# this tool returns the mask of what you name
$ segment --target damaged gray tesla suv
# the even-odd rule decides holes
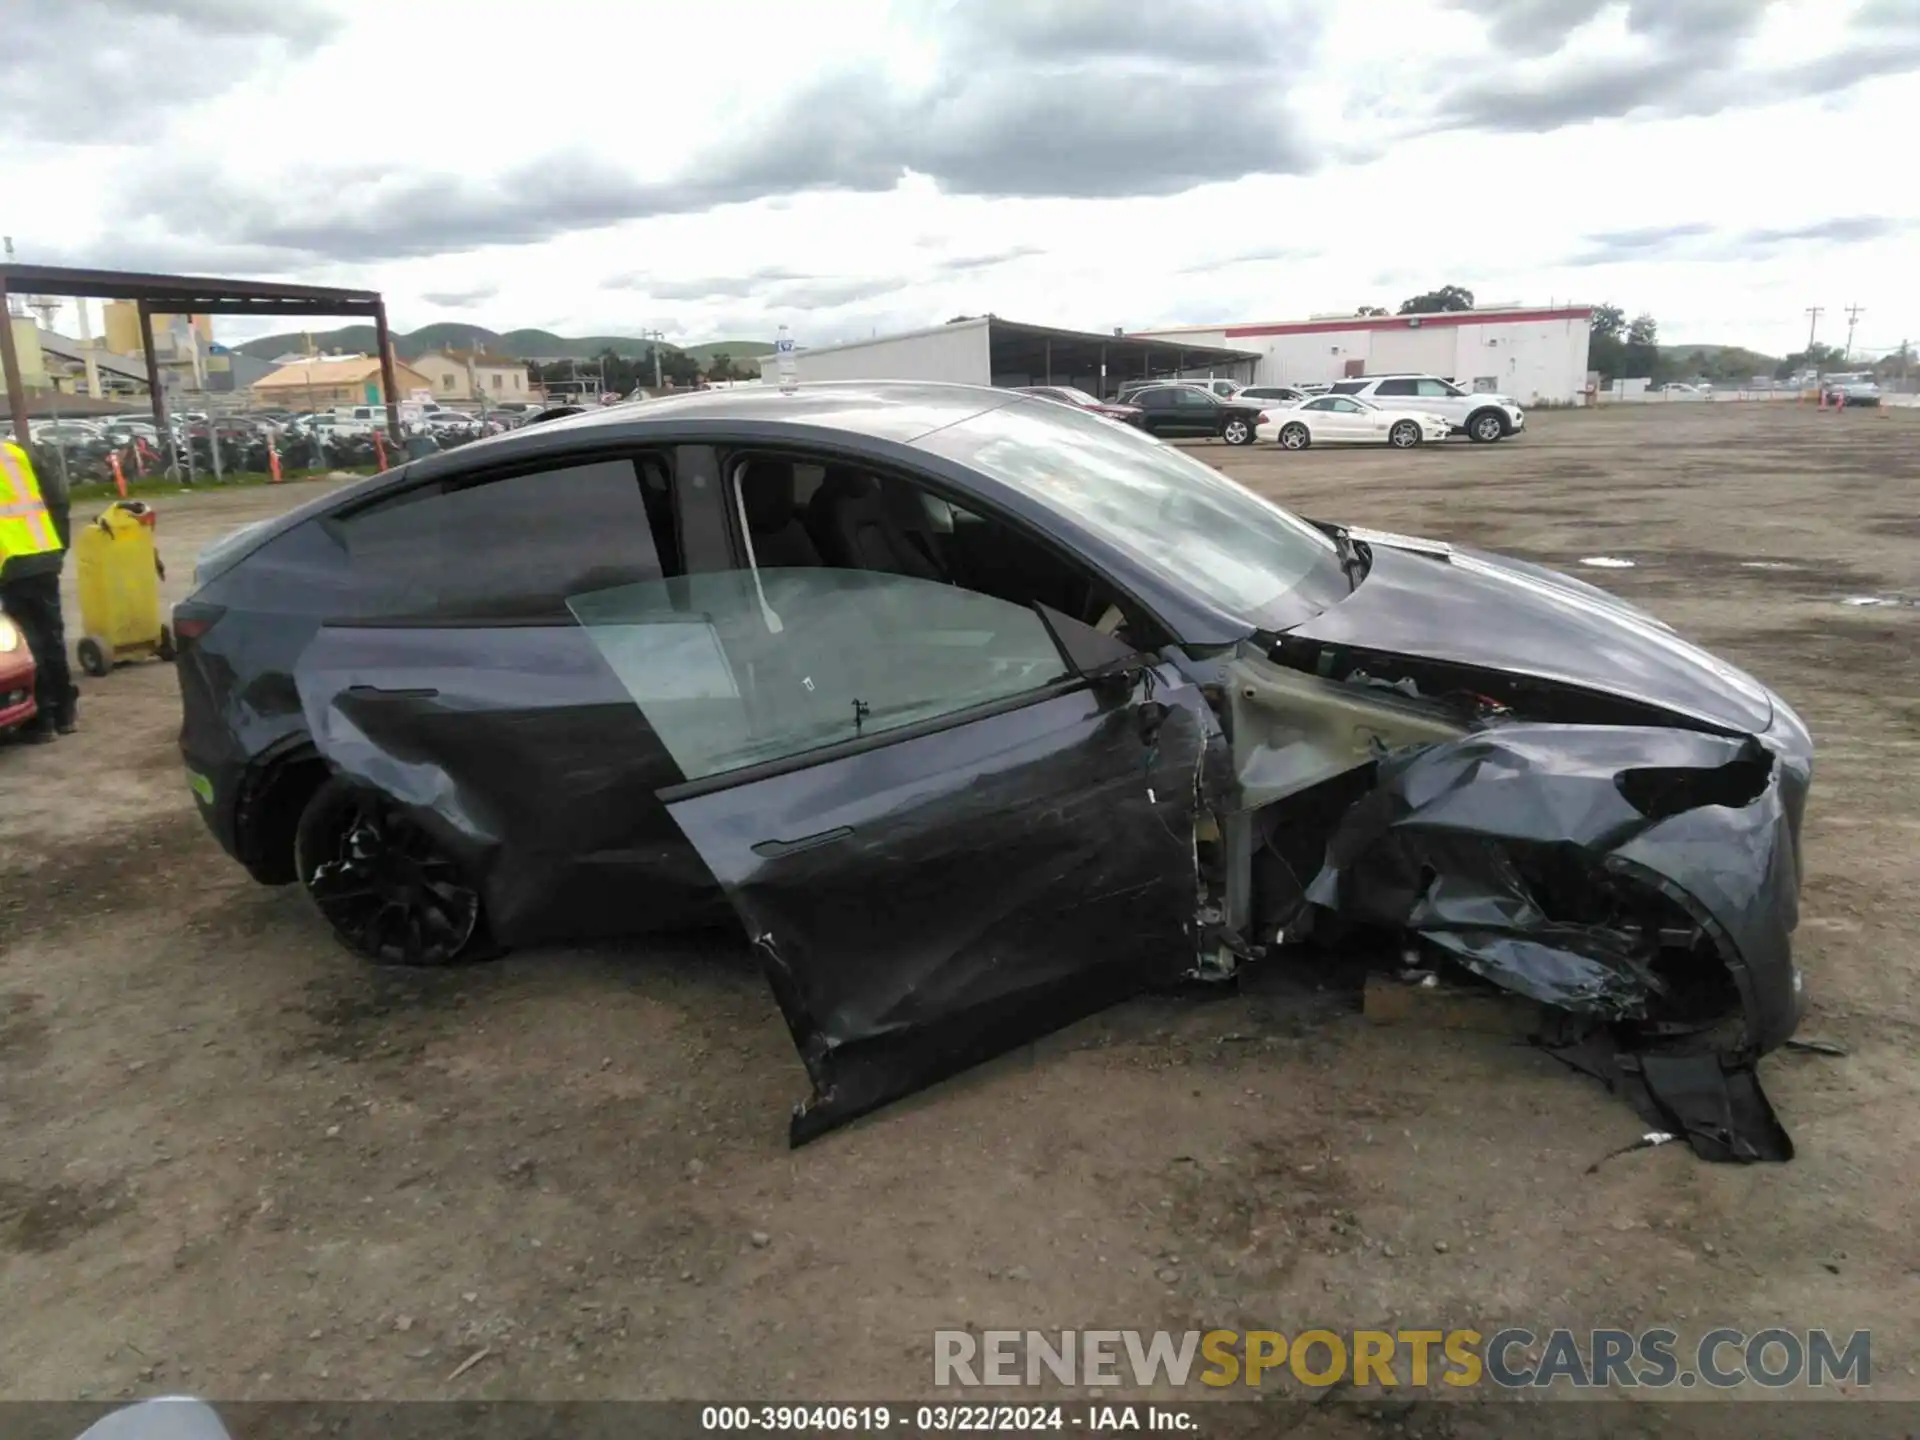
[[[813,1084],[790,1126],[794,1144],[1142,989],[1229,980],[1248,966],[1325,965],[1331,947],[1401,953],[1539,1004],[1539,1041],[1714,1159],[1786,1159],[1792,1146],[1756,1082],[1755,1063],[1796,1027],[1802,984],[1791,954],[1812,743],[1799,718],[1771,691],[1595,587],[1524,562],[1297,517],[1140,431],[1009,391],[912,383],[851,383],[704,393],[561,419],[417,460],[230,537],[201,556],[195,593],[176,610],[184,755],[203,815],[222,845],[264,883],[300,883],[345,944],[376,961],[440,964],[552,938],[631,933],[732,911],[755,947]]]

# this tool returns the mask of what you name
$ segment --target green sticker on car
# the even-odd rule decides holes
[[[214,783],[205,775],[188,770],[188,779],[190,788],[203,804],[210,805],[214,802]]]

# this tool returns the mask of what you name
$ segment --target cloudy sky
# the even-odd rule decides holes
[[[543,8],[472,0],[0,0],[0,221],[22,259],[380,287],[399,329],[438,319],[586,334],[660,329],[681,342],[770,333],[781,322],[813,344],[983,312],[1088,329],[1297,318],[1464,283],[1484,302],[1608,301],[1658,316],[1664,340],[1737,342],[1779,353],[1805,342],[1808,305],[1825,306],[1821,338],[1838,340],[1856,303],[1863,349],[1920,337],[1920,192],[1909,178],[1920,119],[1920,0],[734,0],[639,0],[570,9],[581,21],[539,20]]]

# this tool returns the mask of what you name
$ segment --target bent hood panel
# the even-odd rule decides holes
[[[1307,639],[1501,671],[1616,695],[1750,734],[1765,731],[1774,713],[1770,693],[1750,676],[1674,634],[1658,622],[1574,579],[1484,554],[1456,551],[1444,558],[1373,544],[1370,572],[1353,595],[1289,632]]]

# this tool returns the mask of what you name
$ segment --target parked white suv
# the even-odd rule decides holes
[[[1476,442],[1494,442],[1523,430],[1525,414],[1516,400],[1498,393],[1472,393],[1434,376],[1401,374],[1361,377],[1334,382],[1332,393],[1354,395],[1386,408],[1412,409],[1441,415]]]

